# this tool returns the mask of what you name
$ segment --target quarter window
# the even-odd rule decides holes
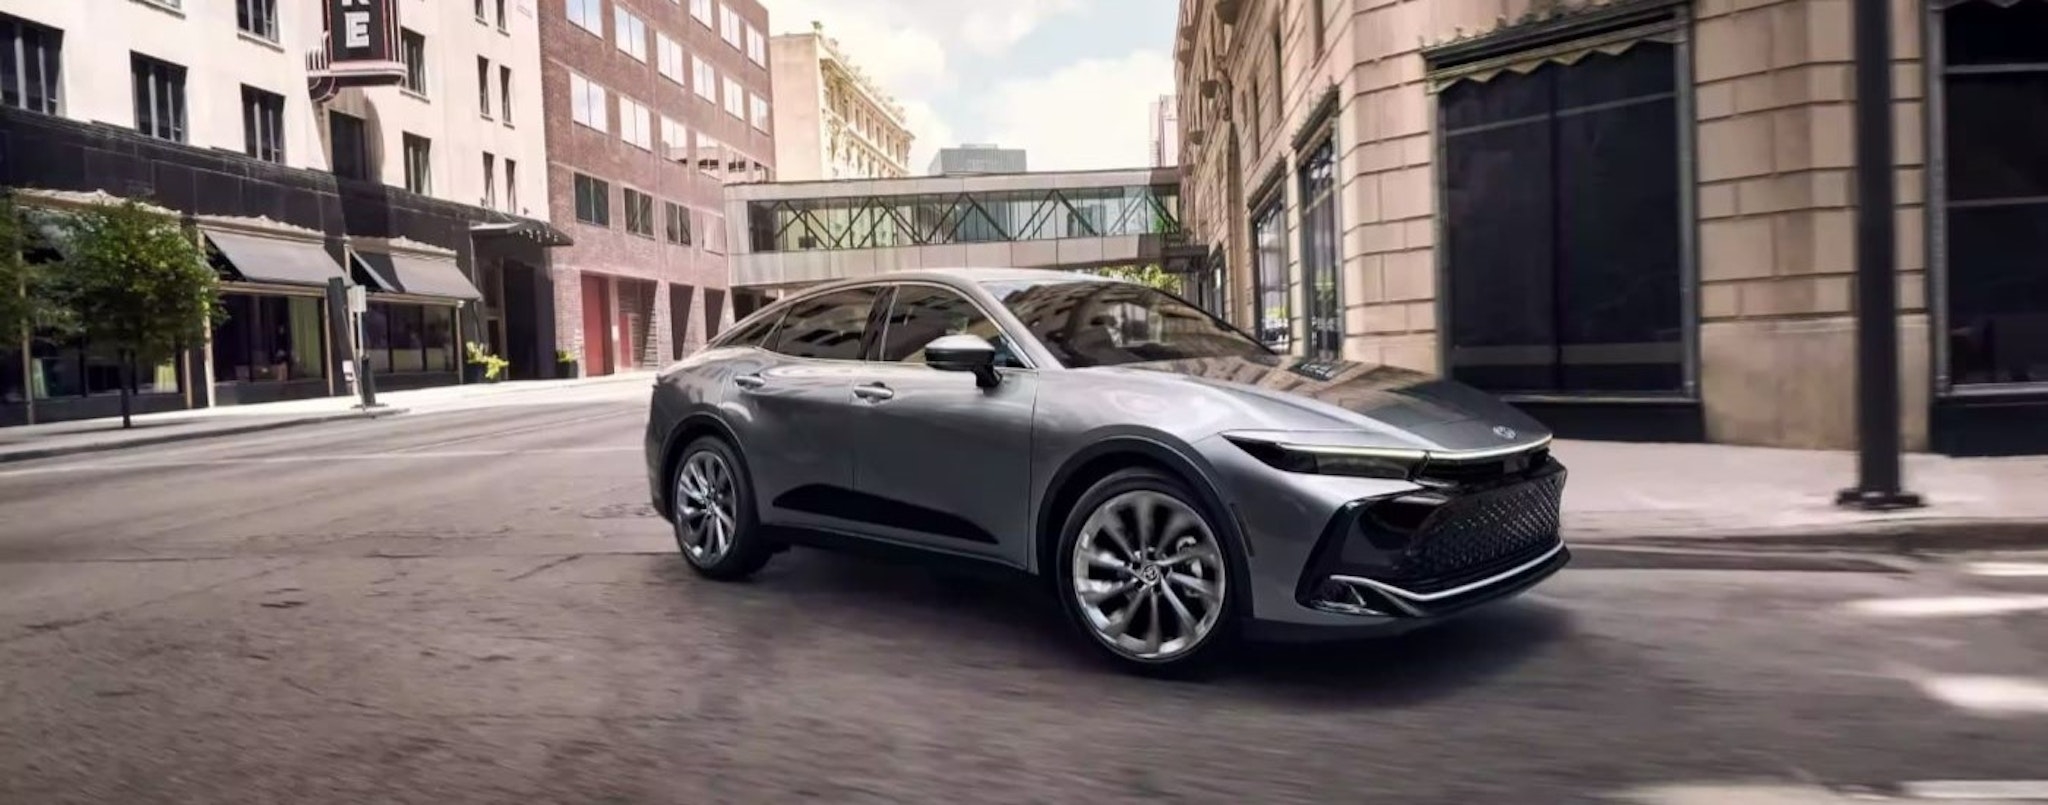
[[[774,340],[773,350],[792,357],[840,360],[856,360],[860,357],[867,321],[879,290],[875,288],[858,288],[835,292],[796,302],[789,310]]]
[[[997,346],[997,362],[999,366],[1020,367],[1021,363],[1015,358],[1000,328],[969,300],[954,291],[930,286],[908,285],[898,287],[880,341],[880,361],[924,364],[924,349],[927,344],[945,335],[970,334],[982,337]]]

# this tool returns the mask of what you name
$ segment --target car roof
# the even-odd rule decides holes
[[[941,267],[887,272],[861,279],[867,281],[948,280],[967,283],[1015,281],[1114,282],[1118,279],[1066,270],[998,267]]]

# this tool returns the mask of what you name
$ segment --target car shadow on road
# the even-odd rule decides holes
[[[897,638],[926,634],[935,643],[952,645],[964,665],[1026,666],[1040,672],[1137,680],[1094,654],[1072,630],[1054,598],[1037,581],[1019,576],[977,574],[801,549],[780,559],[761,579],[762,586],[815,612],[823,596],[834,609],[849,608],[865,614],[856,628]],[[1573,622],[1568,611],[1524,597],[1485,608],[1415,632],[1381,639],[1297,644],[1249,643],[1196,680],[1154,682],[1232,690],[1287,706],[1370,708],[1407,705],[1443,696],[1511,671],[1569,636]],[[971,634],[980,645],[960,646],[960,634]]]

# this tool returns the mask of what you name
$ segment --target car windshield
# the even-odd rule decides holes
[[[1272,351],[1204,311],[1172,295],[1146,286],[1123,282],[1053,279],[1029,281],[994,281],[983,283],[986,290],[1003,303],[1063,365],[1072,368],[1200,358],[1271,355]]]

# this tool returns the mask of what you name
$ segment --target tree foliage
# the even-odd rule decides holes
[[[1098,272],[1105,276],[1146,285],[1156,289],[1178,293],[1180,289],[1180,278],[1163,270],[1158,264],[1148,264],[1137,266],[1104,268]]]
[[[9,197],[0,196],[0,350],[19,344],[20,337],[41,318],[44,311],[43,299],[46,292],[38,269],[23,258],[29,244],[22,214]]]
[[[74,223],[75,235],[61,269],[50,276],[54,300],[71,314],[80,333],[93,345],[122,351],[127,359],[152,365],[171,358],[182,348],[202,343],[211,327],[224,316],[217,291],[218,278],[192,236],[173,220],[128,201],[117,204],[98,205],[79,216]]]

